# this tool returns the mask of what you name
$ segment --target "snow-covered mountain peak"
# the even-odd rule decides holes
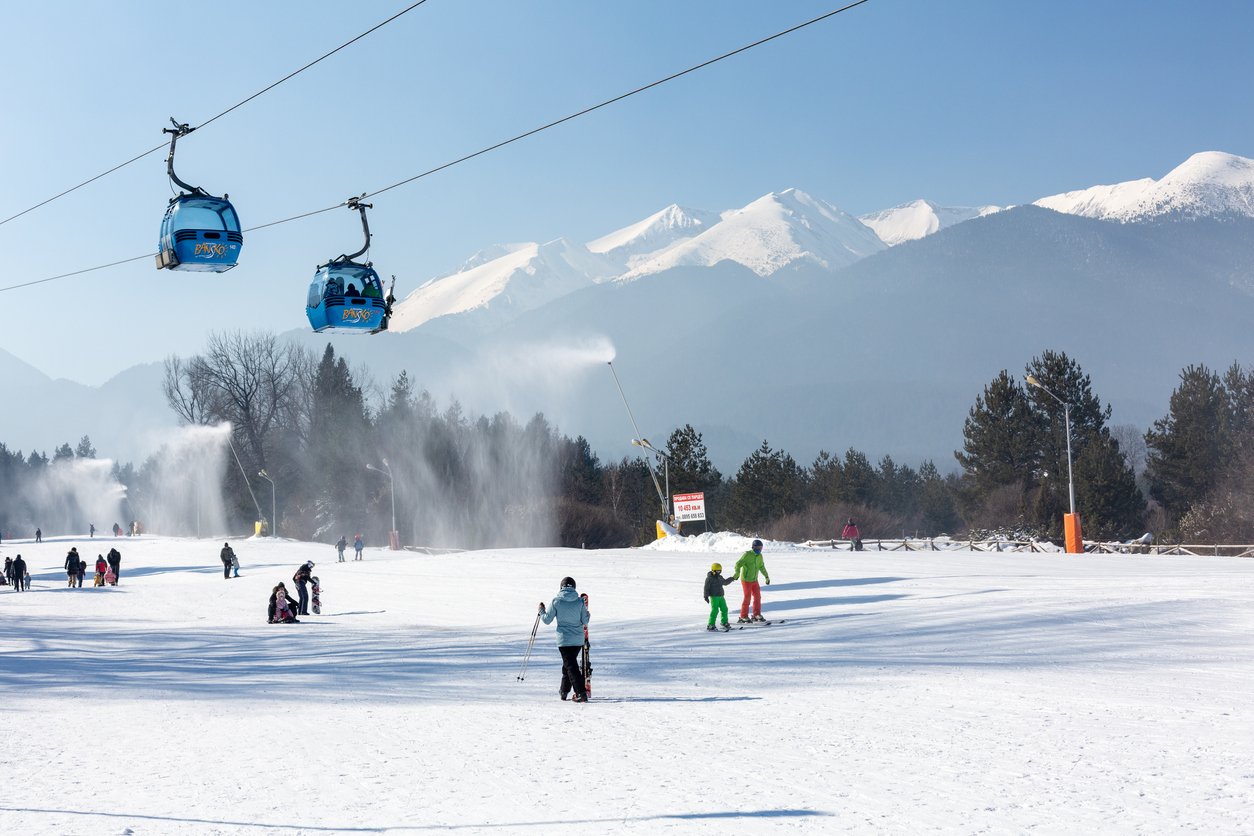
[[[1069,192],[1040,199],[1035,204],[1056,211],[1100,219],[1132,222],[1168,215],[1204,217],[1232,214],[1254,217],[1254,160],[1222,152],[1210,151],[1194,154],[1158,181],[1148,178]]]
[[[693,265],[709,266],[724,260],[739,262],[762,276],[768,276],[794,262],[808,260],[830,269],[836,269],[885,248],[883,244],[871,229],[838,208],[796,189],[768,194],[739,209],[723,213],[721,221],[700,234],[638,264],[621,278],[632,279],[678,266]]]
[[[587,249],[594,253],[612,255],[625,258],[658,251],[672,244],[676,241],[694,236],[718,221],[719,213],[702,210],[695,210],[672,204],[662,210],[636,223],[610,233],[587,244]]]
[[[874,231],[884,243],[890,246],[925,237],[949,226],[999,211],[1003,208],[991,205],[978,207],[942,207],[928,200],[919,199],[909,203],[871,214],[861,216],[860,220]]]

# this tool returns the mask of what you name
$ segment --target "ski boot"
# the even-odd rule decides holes
[[[752,616],[751,621],[754,622],[763,622],[766,620],[761,614],[757,614]]]
[[[710,632],[716,631],[716,627],[712,624],[707,626],[707,631],[712,631]]]
[[[739,617],[738,618],[736,623],[741,624],[746,624],[751,622],[751,618]]]
[[[725,632],[729,631],[731,629],[729,623],[723,622],[720,628],[720,629]]]

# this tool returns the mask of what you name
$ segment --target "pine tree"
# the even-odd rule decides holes
[[[88,435],[84,435],[80,440],[74,452],[78,458],[94,459],[96,456],[96,450],[92,444]]]
[[[874,504],[878,487],[878,475],[865,454],[851,447],[846,452],[842,469],[842,479],[843,493],[841,500],[852,504],[869,505]]]
[[[1118,443],[1106,434],[1090,441],[1074,464],[1077,500],[1077,510],[1082,509],[1083,530],[1087,538],[1096,540],[1127,539],[1143,532],[1146,504],[1137,486],[1133,470],[1120,450]]]
[[[729,513],[735,526],[749,530],[758,530],[764,523],[800,510],[806,489],[807,475],[786,452],[772,450],[765,439],[761,446],[741,464],[732,487]]]
[[[707,449],[701,435],[689,423],[671,433],[666,446],[670,456],[670,481],[673,492],[706,492],[715,491],[722,481],[722,475],[710,462]]]
[[[317,509],[315,516],[315,536],[333,540],[341,534],[363,533],[372,516],[370,505],[378,503],[381,489],[364,465],[380,460],[361,390],[356,386],[346,361],[336,357],[333,347],[328,343],[315,373],[310,418],[309,469],[305,482],[312,487]]]
[[[964,449],[954,455],[973,484],[974,500],[979,501],[997,488],[1014,485],[1025,488],[1034,482],[1041,456],[1038,445],[1039,425],[1025,390],[1003,369],[977,399],[964,424]]]
[[[1168,415],[1155,421],[1146,438],[1149,454],[1147,472],[1151,495],[1161,503],[1172,518],[1177,519],[1187,511],[1190,505],[1204,499],[1215,483],[1216,475],[1222,471],[1229,446],[1231,403],[1219,377],[1205,366],[1190,366],[1180,373],[1180,383],[1170,398]]]
[[[811,480],[811,494],[815,504],[832,504],[847,501],[847,491],[844,480],[844,470],[840,460],[825,450],[821,450],[810,468]]]

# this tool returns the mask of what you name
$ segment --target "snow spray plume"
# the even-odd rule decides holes
[[[112,477],[113,461],[106,459],[79,458],[55,460],[38,476],[30,490],[33,520],[30,528],[40,527],[45,535],[69,533],[85,534],[93,524],[101,531],[106,530],[120,515],[127,490]]]
[[[401,531],[404,541],[436,546],[473,547],[546,545],[556,542],[557,453],[550,443],[557,430],[537,416],[523,427],[499,414],[502,410],[526,422],[526,416],[549,412],[570,392],[575,376],[592,371],[615,356],[613,345],[605,337],[579,342],[551,342],[491,352],[449,384],[463,402],[498,417],[479,420],[477,427],[466,424],[460,458],[463,468],[458,489],[451,489],[448,469],[426,449],[392,451],[398,496],[412,497],[412,506],[401,519],[413,521],[413,531]]]
[[[226,449],[231,425],[223,423],[213,426],[187,426],[175,431],[145,463],[140,478],[144,488],[132,497],[132,512],[144,525],[146,531],[176,536],[215,536],[228,532],[223,495],[224,475],[229,459]]]

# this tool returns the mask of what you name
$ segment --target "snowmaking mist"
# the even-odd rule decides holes
[[[401,531],[402,540],[436,546],[464,547],[549,545],[556,542],[556,459],[537,433],[522,433],[522,439],[511,444],[500,444],[500,433],[471,434],[461,457],[465,467],[463,491],[448,491],[448,473],[439,462],[430,460],[421,450],[393,451],[392,467],[399,491],[416,498],[417,505],[405,517],[413,521],[413,531]],[[571,395],[578,377],[604,365],[616,355],[610,339],[602,337],[585,340],[550,341],[484,352],[478,360],[454,372],[447,381],[448,392],[461,404],[497,422],[504,411],[525,428],[537,413],[549,415]]]
[[[29,529],[40,528],[45,536],[70,533],[76,534],[87,533],[91,524],[103,532],[111,528],[114,522],[122,518],[127,488],[113,478],[113,460],[89,458],[72,458],[53,461],[36,477],[28,492],[32,518]]]
[[[130,503],[133,518],[141,521],[146,531],[174,536],[206,537],[227,532],[228,528],[223,491],[225,469],[229,461],[226,450],[231,428],[228,423],[212,426],[186,426],[175,431],[161,445],[144,466],[143,493],[132,495]]]

